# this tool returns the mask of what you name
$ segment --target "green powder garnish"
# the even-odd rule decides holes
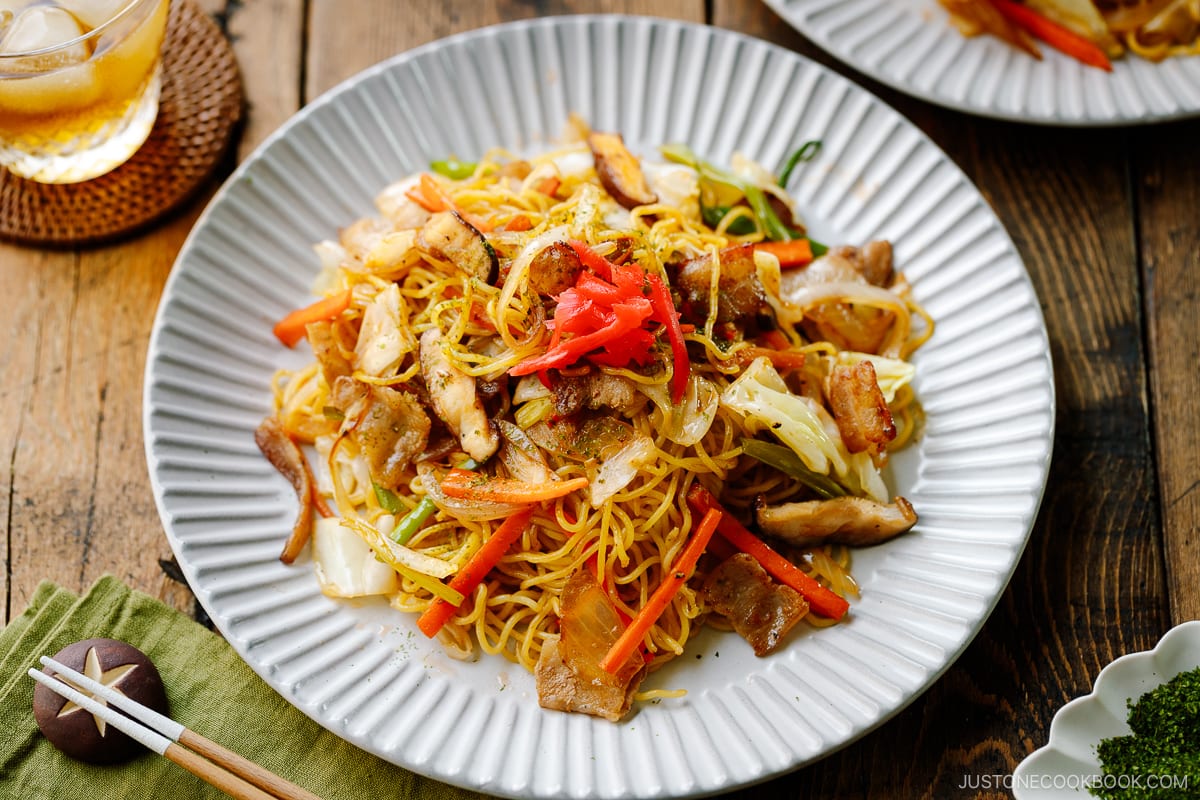
[[[1102,740],[1097,749],[1104,777],[1089,788],[1092,794],[1105,800],[1170,800],[1200,797],[1200,668],[1178,674],[1170,681],[1143,695],[1135,702],[1131,699],[1127,702],[1129,710],[1128,721],[1133,734]]]

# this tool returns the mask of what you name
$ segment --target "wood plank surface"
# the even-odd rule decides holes
[[[502,22],[557,14],[602,12],[652,15],[705,22],[705,0],[610,0],[603,2],[588,0],[483,0],[479,2],[428,2],[419,4],[397,3],[392,0],[357,0],[353,14],[346,14],[342,5],[331,0],[314,0],[311,9],[306,96],[309,101],[346,78],[379,61],[406,50],[452,34]]]
[[[1173,622],[1200,619],[1200,392],[1197,385],[1200,374],[1200,155],[1196,144],[1200,141],[1200,121],[1193,120],[1147,130],[1132,137],[1137,193],[1137,215],[1141,238],[1141,254],[1151,370],[1151,406],[1154,411],[1158,478],[1162,488],[1162,515],[1167,576]]]
[[[149,234],[108,246],[63,253],[0,244],[0,290],[17,312],[5,317],[6,340],[28,344],[8,349],[1,362],[5,376],[21,376],[5,385],[6,407],[16,410],[0,421],[0,445],[5,451],[3,509],[6,521],[4,586],[7,618],[23,609],[41,579],[51,578],[69,589],[80,591],[108,572],[186,612],[197,610],[189,590],[165,575],[159,561],[172,558],[153,501],[144,457],[141,412],[142,377],[153,314],[171,266],[195,219],[229,168],[216,173],[209,188]],[[298,108],[303,21],[301,0],[241,4],[204,0],[199,5],[229,31],[240,63],[250,113],[238,150],[243,155]]]

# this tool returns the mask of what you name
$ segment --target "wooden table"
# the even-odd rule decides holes
[[[1051,717],[1064,702],[1089,690],[1100,668],[1119,655],[1152,646],[1171,625],[1200,617],[1200,306],[1200,119],[1139,129],[1055,130],[977,119],[900,96],[829,60],[756,0],[406,0],[242,0],[202,0],[233,42],[243,71],[249,113],[236,156],[243,157],[300,106],[348,76],[394,53],[473,27],[542,14],[609,11],[683,18],[762,36],[832,66],[884,98],[923,128],[974,180],[1013,236],[1035,283],[1048,326],[1056,373],[1057,427],[1050,478],[1030,545],[994,613],[964,655],[930,690],[882,728],[813,766],[752,791],[782,798],[1006,797],[998,779],[1046,740]],[[70,252],[0,245],[0,296],[4,297],[0,435],[0,510],[6,619],[21,612],[42,578],[79,590],[107,572],[188,612],[200,613],[187,589],[163,570],[172,557],[155,510],[143,454],[141,411],[142,376],[153,312],[176,253],[205,202],[205,195],[147,234],[114,246]],[[960,789],[969,776],[982,788]]]

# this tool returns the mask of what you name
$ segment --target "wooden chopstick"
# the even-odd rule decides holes
[[[47,657],[40,660],[77,686],[88,691],[134,717],[129,718],[56,677],[32,668],[29,672],[30,677],[60,695],[65,697],[150,749],[167,758],[203,780],[239,800],[321,800],[317,796],[155,711]]]

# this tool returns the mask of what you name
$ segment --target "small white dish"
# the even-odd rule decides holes
[[[1016,800],[1076,800],[1092,797],[1087,788],[1103,778],[1096,748],[1102,740],[1131,733],[1127,721],[1129,700],[1137,701],[1142,695],[1181,673],[1200,666],[1200,620],[1183,623],[1168,631],[1153,650],[1134,653],[1120,657],[1101,670],[1091,693],[1072,700],[1059,710],[1052,721],[1048,743],[1027,757],[1014,771],[1012,789]]]

